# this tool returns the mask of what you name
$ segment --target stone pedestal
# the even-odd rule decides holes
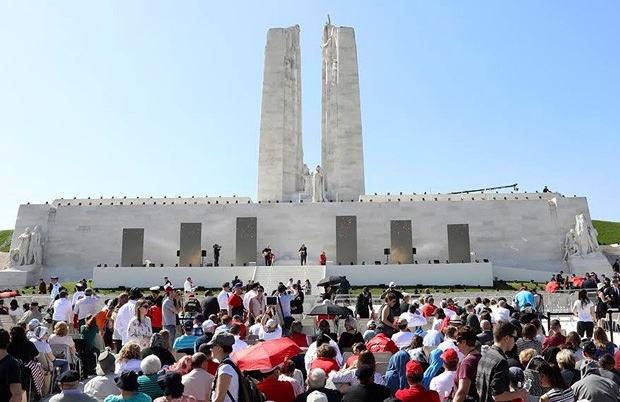
[[[605,273],[611,271],[611,267],[607,259],[602,252],[598,251],[596,252],[590,253],[585,256],[572,256],[568,258],[569,273],[581,276],[587,272]]]
[[[41,276],[43,267],[34,265],[25,265],[15,268],[10,268],[0,271],[0,289],[5,289],[9,288],[14,290],[23,288],[26,286],[32,286],[36,284]]]

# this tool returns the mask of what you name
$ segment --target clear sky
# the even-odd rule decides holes
[[[587,196],[592,218],[620,221],[620,151],[618,136],[620,129],[620,2],[616,0],[588,2],[574,0],[540,1],[202,1],[55,1],[41,2],[0,0],[0,128],[3,170],[0,194],[0,228],[13,228],[20,203],[42,203],[58,198],[88,197],[234,195],[256,197],[260,105],[266,33],[269,27],[301,26],[304,160],[310,167],[320,163],[321,33],[328,12],[334,25],[355,27],[360,79],[367,193],[406,192],[445,192],[518,183],[521,191],[541,190],[545,185],[568,196]]]

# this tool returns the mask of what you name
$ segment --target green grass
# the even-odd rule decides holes
[[[620,244],[620,222],[611,222],[607,221],[593,220],[592,222],[594,226],[598,233],[598,241],[600,245]]]
[[[13,230],[1,230],[0,233],[0,252],[9,252],[10,250],[11,241],[13,233]]]

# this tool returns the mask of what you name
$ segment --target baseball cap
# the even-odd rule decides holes
[[[605,286],[604,283],[598,283],[597,285],[597,289],[599,290],[603,288]]]
[[[228,333],[219,333],[215,336],[214,336],[210,342],[208,342],[208,345],[231,346],[235,344],[235,340],[234,336]]]
[[[423,375],[424,371],[421,365],[418,361],[414,360],[410,360],[406,365],[406,375],[414,375],[419,376]]]
[[[159,291],[160,290],[160,286],[153,286],[149,288],[149,290],[155,292],[155,291]]]
[[[204,331],[205,330],[212,328],[216,326],[214,322],[210,319],[208,319],[202,323],[202,327]]]
[[[236,289],[241,288],[244,286],[240,283],[238,282],[234,285],[233,289]]]
[[[448,348],[440,356],[444,362],[450,362],[459,360],[458,354],[456,352],[453,348]]]
[[[376,327],[376,323],[375,321],[371,319],[371,320],[368,321],[366,325],[368,329],[371,326],[375,325]]]
[[[395,287],[396,286],[395,281],[394,283],[393,281],[389,283],[389,287]]]
[[[184,324],[184,329],[189,330],[187,329],[192,329],[193,327],[193,323],[190,321],[185,321]]]
[[[28,322],[28,325],[27,325],[30,330],[33,330],[40,325],[40,321],[38,319],[34,318]]]
[[[596,352],[596,347],[594,343],[590,341],[587,341],[583,343],[582,347],[583,351],[589,354],[595,354]]]
[[[270,328],[276,328],[278,324],[277,325],[277,321],[273,319],[269,319],[266,323],[266,326]]]
[[[58,382],[63,383],[72,383],[79,382],[80,380],[80,376],[78,372],[74,370],[68,370],[60,375],[58,378]]]

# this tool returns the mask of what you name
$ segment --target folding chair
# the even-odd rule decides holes
[[[54,369],[53,363],[48,358],[47,354],[43,353],[39,353],[37,359],[41,365],[46,375],[42,392],[43,396],[48,395],[52,393],[53,387],[60,373],[60,368]]]
[[[53,354],[58,358],[65,359],[69,362],[70,367],[73,366],[80,376],[81,379],[83,376],[81,362],[78,355],[72,353],[68,345],[60,344],[50,344],[51,349]]]

